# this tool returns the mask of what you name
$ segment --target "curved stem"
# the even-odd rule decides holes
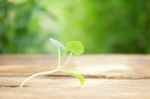
[[[60,68],[60,66],[57,67],[57,68],[51,71],[42,72],[38,73],[32,75],[27,78],[21,83],[20,88],[24,86],[26,82],[33,78],[37,76],[43,75],[47,75],[55,72],[59,70]]]
[[[61,68],[65,68],[64,67],[70,60],[73,54],[73,51],[71,51],[68,57],[64,63],[61,67]]]
[[[61,53],[59,47],[58,50],[58,66],[61,66]]]
[[[58,51],[58,67],[55,69],[51,71],[47,71],[38,73],[32,75],[27,78],[21,83],[20,88],[24,86],[26,82],[33,78],[37,76],[43,75],[47,75],[53,73],[57,71],[61,68],[61,53],[59,48]]]

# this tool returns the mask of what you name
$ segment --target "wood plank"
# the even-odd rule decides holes
[[[149,79],[150,77],[150,57],[149,55],[145,56],[147,55],[86,55],[78,57],[73,57],[69,64],[66,67],[66,69],[73,69],[85,75],[90,77],[94,77],[101,78],[101,77],[105,78],[106,76],[110,78],[125,78],[138,79],[145,78]],[[55,69],[57,64],[56,59],[56,57],[47,55],[2,55],[4,56],[0,56],[0,76],[19,75],[30,75],[34,73],[39,72]],[[52,75],[64,75],[63,73],[59,72],[54,74]]]
[[[27,86],[20,89],[17,87],[25,77],[0,77],[0,99],[84,99],[82,98],[89,99],[150,99],[150,88],[149,83],[150,85],[150,80],[144,80],[146,79],[140,80],[118,80],[112,79],[114,80],[104,79],[94,79],[96,78],[91,79],[87,79],[87,84],[86,82],[85,88],[81,89],[80,90],[78,81],[72,78],[56,77],[41,77],[35,78],[32,80],[28,82]]]
[[[72,78],[67,76],[60,72],[47,76],[43,76],[37,77],[29,81],[26,86],[21,89],[18,87],[21,83],[27,76],[37,72],[39,72],[47,70],[54,69],[57,64],[56,61],[56,57],[52,56],[44,55],[10,55],[4,55],[0,57],[0,99],[84,99],[82,98],[91,99],[146,99],[150,99],[150,56],[140,55],[86,55],[79,57],[74,57],[68,65],[66,69],[74,69],[85,75],[87,83],[83,89],[79,88],[79,82]]]

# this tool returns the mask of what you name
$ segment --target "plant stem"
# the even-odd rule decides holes
[[[69,62],[73,54],[73,51],[71,51],[68,57],[64,63],[61,67],[61,69],[63,69],[65,65]]]
[[[57,67],[57,68],[51,71],[42,72],[34,74],[25,79],[21,84],[20,87],[21,89],[25,84],[26,82],[33,78],[37,76],[43,75],[47,75],[55,72],[59,70],[60,68],[60,66]]]
[[[58,67],[55,69],[51,71],[47,71],[34,74],[25,79],[21,84],[20,87],[21,89],[25,84],[26,82],[33,78],[37,76],[43,75],[47,75],[55,72],[61,69],[61,53],[59,48],[58,50]]]
[[[58,50],[58,66],[61,66],[61,53],[59,47]]]

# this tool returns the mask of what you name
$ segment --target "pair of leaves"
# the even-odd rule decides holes
[[[79,55],[83,53],[84,52],[84,48],[83,44],[79,41],[71,41],[67,42],[66,46],[65,46],[60,42],[54,39],[50,39],[51,43],[57,47],[58,49],[58,57],[60,58],[59,62],[60,60],[59,64],[60,62],[61,64],[66,56],[66,51],[72,52],[76,55]],[[63,72],[65,72],[65,73],[74,77],[80,81],[80,85],[82,88],[85,82],[85,80],[83,76],[77,72],[73,71],[65,71],[63,69]]]
[[[61,53],[57,53],[60,54],[61,60],[62,62],[63,60],[66,56],[66,51],[72,52],[76,55],[79,55],[83,53],[84,52],[84,48],[83,44],[79,41],[70,41],[66,43],[66,46],[65,46],[60,42],[54,39],[50,39],[51,43],[57,47],[60,52]]]

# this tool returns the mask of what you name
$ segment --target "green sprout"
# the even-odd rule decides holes
[[[37,76],[46,75],[48,75],[58,71],[64,72],[66,74],[72,76],[77,79],[78,79],[80,83],[80,87],[83,88],[85,83],[85,78],[79,73],[73,70],[64,70],[64,68],[70,60],[73,54],[75,55],[79,55],[83,53],[84,52],[84,48],[83,44],[79,41],[68,41],[65,47],[61,42],[60,42],[54,39],[50,39],[50,42],[57,47],[58,57],[58,65],[56,69],[49,71],[42,72],[38,73],[32,75],[27,78],[21,83],[20,88],[24,86],[26,83],[28,81],[33,78]],[[70,53],[68,57],[66,59],[66,55],[67,51]]]

